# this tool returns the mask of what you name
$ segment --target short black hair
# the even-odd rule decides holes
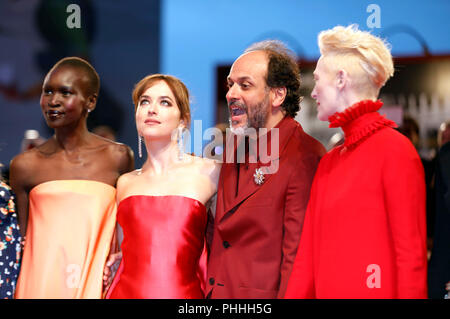
[[[78,57],[67,57],[58,61],[52,68],[49,73],[55,69],[64,66],[68,66],[80,69],[84,71],[88,78],[89,82],[89,86],[91,90],[90,94],[94,94],[98,95],[100,88],[100,79],[98,73],[90,63],[83,59]]]

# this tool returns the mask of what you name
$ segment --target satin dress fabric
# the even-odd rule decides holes
[[[133,195],[122,200],[118,206],[118,222],[123,229],[124,239],[121,246],[123,256],[119,268],[106,297],[113,299],[199,299],[204,298],[204,290],[206,275],[206,247],[205,236],[207,217],[205,206],[197,200],[182,196],[167,196]]]
[[[116,222],[115,188],[105,183],[88,180],[56,180],[37,185],[29,193],[29,217],[23,259],[15,296],[16,298],[37,299],[43,298],[62,299],[71,299],[86,298],[93,299],[102,298],[102,280],[104,266],[109,252]]]

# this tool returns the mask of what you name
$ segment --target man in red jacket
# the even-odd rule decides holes
[[[234,62],[227,80],[229,89],[226,97],[229,105],[231,131],[238,137],[234,147],[227,143],[227,158],[222,167],[220,176],[212,244],[209,257],[206,293],[210,298],[272,298],[283,297],[296,253],[313,176],[321,156],[326,152],[322,145],[304,132],[301,125],[293,119],[299,110],[300,96],[300,75],[296,61],[282,43],[274,41],[265,41],[252,45]],[[269,157],[261,153],[261,140],[266,141]],[[248,146],[241,161],[238,152],[247,141]],[[269,133],[261,135],[259,129],[265,129]],[[248,134],[253,130],[257,135]]]
[[[334,148],[322,158],[314,180],[300,244],[285,298],[427,298],[426,279],[427,254],[426,247],[425,180],[421,161],[414,147],[408,139],[393,129],[396,124],[377,113],[383,103],[377,99],[380,89],[394,72],[391,54],[383,41],[367,32],[362,32],[353,26],[332,28],[319,34],[319,44],[321,55],[314,72],[315,86],[311,95],[317,101],[318,119],[329,122],[331,127],[341,127],[345,136],[344,143]]]

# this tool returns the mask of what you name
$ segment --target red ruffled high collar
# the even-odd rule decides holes
[[[382,128],[387,127],[397,127],[396,123],[381,115],[377,111],[382,107],[383,103],[381,100],[374,101],[370,100],[363,100],[352,105],[342,112],[338,112],[329,117],[329,128],[341,127],[345,135],[345,139],[344,146],[347,147],[355,146],[366,138]]]

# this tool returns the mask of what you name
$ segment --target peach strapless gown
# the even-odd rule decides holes
[[[102,298],[102,277],[104,265],[109,252],[115,226],[116,219],[115,188],[105,183],[88,180],[56,180],[37,185],[29,193],[29,213],[25,247],[22,264],[15,295],[16,298]]]

